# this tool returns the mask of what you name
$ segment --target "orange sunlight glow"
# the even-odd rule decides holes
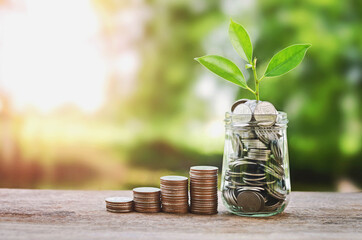
[[[33,106],[42,111],[47,112],[59,106],[69,103],[74,104],[86,112],[92,112],[101,106],[104,100],[105,82],[107,76],[106,59],[102,52],[99,40],[100,25],[95,10],[90,1],[85,0],[69,1],[54,1],[40,0],[34,1],[28,0],[18,9],[1,9],[0,19],[0,90],[10,95],[12,103],[16,110],[21,110],[29,106]]]

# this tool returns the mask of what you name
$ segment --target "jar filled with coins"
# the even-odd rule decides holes
[[[282,212],[288,204],[290,189],[289,162],[286,129],[288,121],[286,113],[277,111],[271,103],[262,101],[242,99],[234,103],[231,109],[231,112],[227,112],[225,120],[226,132],[221,185],[223,203],[230,212],[242,216],[260,217],[267,216],[271,216]]]

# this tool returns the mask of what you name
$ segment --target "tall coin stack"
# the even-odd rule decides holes
[[[134,201],[134,207],[135,211],[145,213],[153,213],[160,212],[161,208],[160,195],[160,190],[159,188],[149,187],[138,187],[140,188],[135,188],[133,189]]]
[[[181,176],[164,176],[160,178],[162,208],[163,212],[174,213],[188,213],[188,178]]]
[[[218,178],[218,168],[211,166],[194,166],[190,168],[190,209],[192,213],[199,214],[217,214],[218,202],[217,188]]]

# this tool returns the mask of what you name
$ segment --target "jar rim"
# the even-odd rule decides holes
[[[241,126],[248,126],[257,124],[259,122],[253,121],[254,122],[247,121],[243,121],[243,119],[250,117],[250,114],[235,114],[231,112],[226,112],[225,115],[225,120],[224,120],[226,125]],[[288,123],[287,114],[287,113],[280,111],[278,111],[277,117],[275,121],[275,125],[282,126],[286,125]],[[264,114],[263,117],[265,117],[269,116],[274,117],[275,115],[268,114]]]

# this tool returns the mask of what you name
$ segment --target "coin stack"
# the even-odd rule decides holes
[[[273,105],[267,102],[248,100],[239,100],[233,105],[232,110],[238,110],[242,115],[242,120],[248,120],[243,124],[232,127],[231,141],[233,152],[229,157],[228,165],[224,175],[225,185],[224,183],[223,194],[225,200],[234,210],[248,213],[257,212],[272,212],[282,205],[286,197],[287,191],[284,177],[283,152],[281,143],[282,129],[278,127],[276,123],[277,113]],[[250,107],[250,111],[244,110]],[[249,112],[252,114],[250,118]]]
[[[160,212],[161,208],[160,195],[160,190],[159,188],[149,187],[138,187],[140,188],[135,188],[133,189],[134,201],[134,207],[135,211],[145,213],[151,213]]]
[[[190,209],[192,213],[199,214],[216,214],[218,205],[217,186],[218,178],[218,168],[211,166],[194,166],[190,168]]]
[[[188,178],[183,176],[164,176],[160,178],[161,196],[162,208],[163,212],[174,213],[188,213]]]
[[[131,198],[125,197],[110,197],[105,199],[107,211],[117,213],[125,213],[133,211],[133,201]]]

